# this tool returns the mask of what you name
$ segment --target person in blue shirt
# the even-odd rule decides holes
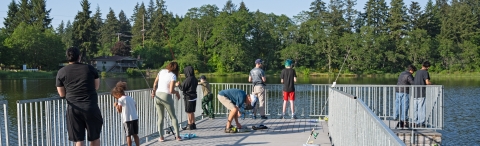
[[[236,126],[237,129],[241,129],[242,127],[240,123],[238,121],[238,117],[242,116],[241,115],[241,111],[246,110],[250,110],[254,108],[256,104],[258,98],[253,94],[249,94],[247,95],[245,91],[238,89],[229,89],[225,90],[219,91],[217,98],[226,108],[230,110],[230,111],[226,125],[225,132],[228,133],[234,133],[237,131],[233,129],[232,128],[231,124],[232,120],[235,120]],[[245,104],[245,107],[242,105]]]

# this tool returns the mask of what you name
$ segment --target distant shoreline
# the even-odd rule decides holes
[[[18,79],[25,78],[36,79],[55,78],[57,71],[45,71],[31,72],[19,71],[15,72],[13,71],[0,71],[0,79]],[[480,77],[480,72],[454,72],[452,73],[430,73],[430,76],[435,77],[461,78],[470,77]],[[393,73],[373,74],[361,74],[345,73],[341,73],[339,77],[348,78],[364,78],[362,77],[368,78],[381,77],[396,78],[401,73],[391,74]],[[112,78],[119,77],[123,78],[136,77],[142,77],[144,76],[148,78],[155,78],[157,71],[155,70],[150,70],[150,72],[145,72],[143,69],[144,73],[140,75],[134,76],[129,76],[125,73],[98,73],[102,77],[114,77]],[[248,73],[240,72],[235,72],[233,73],[195,73],[196,76],[204,75],[208,77],[233,77],[231,76],[240,77],[248,77]],[[312,72],[308,74],[308,78],[309,77],[335,77],[339,74],[327,73]],[[267,72],[266,75],[269,76],[279,76],[279,72]],[[301,73],[297,71],[297,76],[300,78],[306,77],[307,75]],[[180,77],[184,77],[184,75],[180,73]]]

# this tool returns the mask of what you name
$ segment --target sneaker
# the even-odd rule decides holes
[[[281,115],[280,119],[286,119],[285,116],[286,115]]]
[[[194,122],[191,127],[193,128],[191,129],[197,129],[196,124]]]
[[[182,127],[183,130],[193,130],[193,123],[192,125],[188,124],[187,125],[186,127]]]
[[[261,116],[261,119],[267,119],[269,118],[265,116]]]
[[[252,116],[252,119],[256,119],[256,116]]]
[[[293,119],[297,119],[296,115],[294,115],[290,118]]]

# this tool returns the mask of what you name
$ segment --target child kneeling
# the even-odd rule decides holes
[[[136,109],[136,104],[133,98],[129,96],[125,95],[126,86],[126,82],[119,81],[111,92],[112,96],[113,96],[119,101],[114,103],[114,105],[116,109],[120,114],[121,112],[122,121],[126,137],[127,143],[128,146],[132,146],[131,136],[133,136],[136,145],[139,146],[140,144],[138,135],[138,117]]]

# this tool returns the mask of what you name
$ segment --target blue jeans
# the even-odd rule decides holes
[[[395,107],[394,112],[394,119],[398,119],[400,115],[400,120],[403,121],[405,121],[406,120],[408,116],[409,102],[409,94],[405,93],[396,93]]]
[[[420,124],[424,124],[425,120],[425,114],[426,110],[425,103],[425,97],[420,97],[418,98],[414,98],[413,108],[414,110],[414,114],[413,119],[414,123],[418,125]]]

